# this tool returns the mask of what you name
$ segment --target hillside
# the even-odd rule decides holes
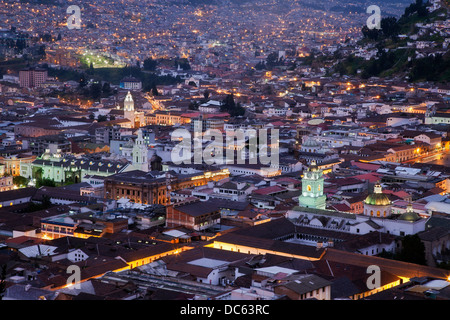
[[[381,20],[381,29],[375,29],[369,30],[365,25],[361,29],[363,37],[357,44],[357,51],[341,60],[333,67],[333,72],[349,75],[359,75],[363,78],[401,76],[412,82],[423,81],[446,82],[450,81],[450,55],[449,46],[450,42],[448,4],[442,2],[440,8],[433,10],[430,4],[418,0],[405,9],[405,13],[400,18],[386,17]]]

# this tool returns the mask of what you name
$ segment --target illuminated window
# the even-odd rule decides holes
[[[309,184],[307,187],[307,191],[311,192],[309,191],[311,191],[311,186]]]

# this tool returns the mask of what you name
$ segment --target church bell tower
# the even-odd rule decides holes
[[[308,169],[304,173],[302,180],[302,194],[299,198],[299,205],[303,207],[322,209],[326,209],[326,195],[323,194],[323,188],[324,184],[323,171],[319,169],[315,161],[313,159]]]

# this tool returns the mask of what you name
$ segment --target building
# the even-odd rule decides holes
[[[56,135],[62,132],[64,127],[59,121],[52,119],[39,119],[37,120],[24,122],[14,126],[14,131],[15,137],[37,137],[47,135]]]
[[[122,172],[131,165],[122,161],[114,161],[88,158],[86,157],[76,158],[72,156],[63,156],[60,154],[54,154],[47,150],[42,156],[38,157],[33,161],[28,163],[22,163],[20,169],[20,175],[29,179],[35,179],[40,178],[45,179],[49,179],[61,184],[70,181],[74,183],[79,183],[84,176],[88,175],[107,176]]]
[[[132,152],[132,165],[135,170],[140,170],[146,172],[150,171],[149,170],[148,151],[147,145],[143,137],[143,133],[141,129],[138,129],[137,133],[138,133],[137,139],[134,142]]]
[[[201,115],[199,116],[191,119],[191,131],[195,132],[199,131],[201,132],[205,132],[209,129],[214,130],[220,130],[222,131],[224,127],[224,118],[220,116],[213,116]]]
[[[109,145],[112,140],[120,140],[121,134],[121,127],[118,125],[111,125],[113,126],[107,125],[109,126],[103,126],[95,129],[95,142],[98,144],[105,144]]]
[[[22,175],[22,169],[25,168],[30,165],[36,159],[35,155],[20,154],[18,155],[13,155],[5,157],[0,157],[0,164],[5,164],[4,173],[7,174],[14,176],[17,176]]]
[[[126,77],[121,80],[119,85],[120,87],[120,88],[128,90],[141,90],[142,88],[142,81],[130,76],[131,77]]]
[[[2,192],[12,190],[14,189],[13,178],[13,176],[4,176],[0,177],[0,192]]]
[[[28,68],[19,71],[19,81],[20,87],[31,88],[39,87],[42,84],[46,81],[48,77],[48,73],[46,69],[36,68]]]
[[[326,300],[331,300],[331,288],[332,282],[313,274],[309,275],[307,274],[294,274],[282,279],[281,279],[280,283],[274,286],[273,289],[274,293],[281,295],[285,295],[292,300],[303,300],[307,299]]]
[[[147,126],[148,125],[165,125],[169,126],[176,125],[181,125],[190,123],[191,119],[190,117],[180,112],[172,111],[163,111],[159,110],[145,116]]]
[[[220,214],[221,208],[213,201],[201,201],[197,199],[190,201],[185,201],[167,206],[166,221],[166,227],[170,228],[182,226],[192,230],[199,231],[210,228],[220,223],[221,213]]]
[[[72,145],[70,141],[62,134],[56,135],[48,135],[31,138],[29,145],[31,149],[33,155],[38,156],[42,155],[46,150],[50,150],[51,153],[70,153],[72,150]]]
[[[146,172],[139,170],[135,170],[114,174],[104,179],[105,189],[105,198],[110,199],[118,200],[121,198],[126,198],[133,202],[143,204],[161,204],[166,205],[170,203],[170,192],[193,187],[205,185],[210,181],[216,181],[227,178],[230,174],[227,169],[221,169],[217,170],[189,174],[174,174],[167,172]]]
[[[370,194],[365,202],[365,208],[367,208],[367,214],[356,214],[331,210],[326,210],[299,206],[287,211],[285,216],[293,221],[295,225],[308,227],[309,235],[313,235],[316,241],[322,241],[332,236],[329,232],[325,239],[316,236],[326,231],[333,231],[333,234],[337,232],[336,239],[341,238],[343,234],[354,234],[363,235],[372,232],[380,232],[402,237],[406,235],[411,235],[416,234],[425,230],[427,219],[421,217],[410,208],[406,212],[399,214],[394,214],[391,209],[392,204],[388,203],[384,198],[378,200],[378,194]],[[386,210],[386,217],[383,215]],[[380,212],[378,217],[378,211]]]
[[[133,97],[130,91],[128,91],[124,101],[124,118],[129,120],[131,123],[132,128],[138,128],[141,126],[145,125],[145,123],[144,112],[136,111]]]
[[[391,209],[392,205],[390,200],[388,196],[382,192],[382,188],[380,184],[376,184],[374,188],[374,192],[368,195],[364,202],[364,208],[363,215],[374,217],[373,216],[379,217],[383,217],[385,218],[391,216]]]
[[[326,196],[323,192],[324,180],[323,175],[323,171],[319,169],[313,160],[308,169],[304,172],[302,180],[302,194],[299,198],[299,205],[304,207],[321,209],[325,209],[326,205]]]

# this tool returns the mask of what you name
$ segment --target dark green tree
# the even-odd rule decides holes
[[[210,92],[207,90],[205,90],[203,94],[205,102],[206,101],[207,101],[210,95]]]
[[[98,122],[103,122],[108,120],[108,117],[105,115],[99,115],[97,119]]]
[[[28,179],[22,176],[14,176],[13,179],[13,184],[17,186],[26,186],[28,183]]]
[[[87,84],[87,82],[88,82],[84,73],[83,73],[80,78],[79,82],[79,86],[80,88],[84,88]]]
[[[422,265],[426,265],[425,252],[425,247],[420,238],[417,234],[412,235],[406,235],[402,240],[402,248],[398,258],[403,261]]]
[[[148,58],[144,60],[143,64],[144,70],[149,71],[155,71],[157,66],[157,61],[150,58]]]
[[[199,106],[199,103],[196,101],[191,101],[188,107],[189,110],[198,110]]]
[[[363,37],[372,40],[378,40],[381,34],[380,30],[375,28],[371,29],[369,29],[367,25],[364,25],[361,30]]]
[[[97,100],[101,98],[102,94],[102,86],[100,82],[95,82],[90,86],[89,93],[90,96],[93,100]]]
[[[228,112],[232,117],[244,115],[245,114],[245,110],[241,105],[240,103],[236,104],[234,99],[234,95],[232,94],[228,94],[222,102],[221,107],[221,111],[224,112]]]
[[[111,95],[112,90],[111,89],[110,83],[106,82],[105,82],[102,87],[102,92],[103,96],[107,97]]]
[[[266,59],[266,66],[269,70],[276,66],[277,66],[281,65],[283,61],[282,61],[281,57],[279,60],[278,55],[276,52],[273,52],[269,54]]]
[[[38,189],[43,186],[54,187],[56,187],[56,184],[54,180],[47,178],[39,178],[41,179],[36,179],[36,188],[38,188]]]
[[[158,92],[156,84],[153,84],[152,87],[151,91],[153,96],[158,96],[159,94],[159,92]]]
[[[400,27],[395,17],[386,17],[382,19],[381,20],[380,24],[381,26],[381,30],[384,36],[387,37],[393,37],[397,36],[400,30]]]

